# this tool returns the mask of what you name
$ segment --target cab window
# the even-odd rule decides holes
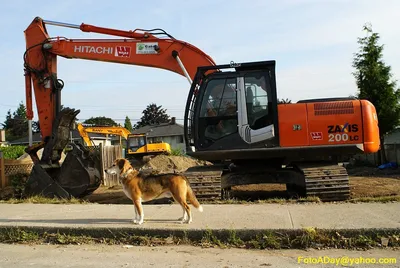
[[[258,72],[246,74],[244,78],[245,86],[246,106],[248,123],[251,129],[256,130],[267,126],[271,124],[271,120],[267,120],[271,117],[269,113],[270,108],[268,92],[270,92],[267,81],[266,77],[264,73]]]
[[[236,92],[237,84],[237,79],[235,78],[213,79],[207,83],[200,111],[200,117],[205,119],[205,131],[204,136],[209,139],[216,140],[233,133],[237,132],[237,96]]]

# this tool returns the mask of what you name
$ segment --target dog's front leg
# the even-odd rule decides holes
[[[144,221],[144,214],[142,204],[142,199],[140,198],[136,199],[135,199],[134,203],[136,211],[136,216],[134,222],[136,224],[142,224]]]

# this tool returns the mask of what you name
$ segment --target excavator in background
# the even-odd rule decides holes
[[[109,135],[117,135],[124,138],[126,140],[129,134],[131,134],[129,130],[123,127],[115,126],[102,126],[84,125],[81,123],[77,123],[76,127],[86,146],[93,146],[95,145],[93,141],[90,137],[88,133],[95,133]]]
[[[117,135],[124,138],[126,141],[126,158],[133,158],[142,161],[144,157],[152,157],[161,154],[171,154],[171,148],[170,144],[164,142],[150,143],[148,141],[146,133],[142,133],[134,134],[127,129],[123,127],[115,126],[98,126],[84,125],[81,123],[77,123],[77,129],[84,142],[86,146],[93,146],[94,144],[90,137],[89,137],[88,133],[96,133],[110,135]]]
[[[214,165],[194,167],[185,172],[192,184],[197,196],[202,199],[229,198],[231,187],[236,185],[266,183],[285,183],[289,192],[304,196],[316,196],[323,200],[346,200],[350,193],[347,171],[340,163],[346,158],[356,154],[377,152],[380,147],[378,120],[374,105],[370,101],[347,98],[335,98],[304,100],[291,104],[278,104],[275,70],[276,64],[274,60],[217,65],[208,55],[189,43],[176,39],[161,29],[127,31],[100,27],[82,23],[78,25],[45,20],[36,17],[25,30],[26,50],[24,57],[27,116],[30,122],[33,118],[32,105],[32,84],[34,90],[43,143],[26,149],[35,163],[26,186],[27,193],[63,197],[88,195],[99,186],[98,171],[94,154],[82,146],[76,146],[67,155],[63,165],[59,163],[61,153],[68,142],[68,135],[76,116],[80,111],[68,107],[61,110],[61,91],[64,85],[57,72],[57,57],[119,63],[158,68],[171,71],[186,77],[190,84],[184,118],[184,136],[187,154],[198,159],[211,161]],[[70,39],[63,37],[50,37],[47,31],[47,25],[75,28],[85,32],[91,32],[119,37],[112,39]],[[36,151],[45,148],[40,160],[37,156]]]
[[[162,154],[167,155],[171,155],[171,148],[170,144],[162,141],[153,142],[149,142],[148,138],[146,133],[139,133],[137,134],[129,134],[127,139],[127,143],[126,154],[127,158],[134,158],[137,160],[141,161],[145,158],[153,157]]]

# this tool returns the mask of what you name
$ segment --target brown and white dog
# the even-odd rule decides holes
[[[179,219],[182,223],[192,223],[191,209],[187,203],[187,200],[202,213],[203,208],[198,201],[191,187],[189,182],[185,176],[178,174],[170,174],[144,175],[133,167],[127,159],[119,158],[113,161],[113,165],[105,170],[105,172],[112,175],[117,174],[122,185],[125,195],[132,200],[135,208],[135,217],[133,221],[136,224],[142,224],[144,221],[144,215],[142,203],[148,201],[156,199],[173,197],[173,199],[181,205],[183,210],[183,217]]]

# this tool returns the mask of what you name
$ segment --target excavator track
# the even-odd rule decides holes
[[[216,165],[211,166],[198,166],[192,167],[186,170],[184,174],[188,179],[193,190],[198,200],[221,200],[221,178],[223,171],[223,167]]]
[[[307,197],[311,196],[315,196],[319,197],[321,201],[341,201],[349,199],[350,195],[349,177],[347,171],[345,167],[334,164],[301,164],[296,166],[300,169],[304,176],[305,184],[305,193]]]
[[[296,169],[284,169],[278,170],[259,167],[260,171],[253,167],[251,170],[245,170],[230,172],[225,172],[224,179],[222,182],[223,171],[227,171],[223,167],[218,165],[212,166],[197,166],[188,169],[185,173],[195,193],[199,200],[220,200],[229,196],[230,187],[236,185],[267,183],[267,182],[284,183],[284,177],[287,181],[290,177],[292,182],[297,182],[295,188],[299,195],[309,197],[316,196],[322,201],[341,201],[349,199],[350,195],[349,178],[345,168],[336,164],[317,163],[307,164],[300,163],[296,165]]]

